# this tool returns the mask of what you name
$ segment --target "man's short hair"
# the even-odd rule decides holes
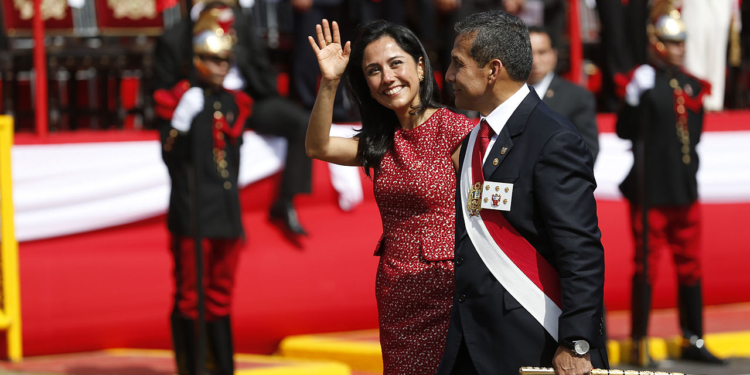
[[[547,28],[540,26],[528,26],[529,35],[530,34],[535,33],[542,34],[546,35],[549,39],[551,48],[556,49],[557,49],[557,46],[554,39],[551,36],[551,35],[547,29]]]
[[[502,62],[510,77],[515,81],[526,81],[531,71],[533,59],[528,29],[525,23],[518,18],[502,11],[494,10],[471,15],[464,20],[459,22],[454,26],[458,36],[467,37],[474,37],[470,52],[471,57],[478,62],[479,66],[484,66],[493,59],[498,59]]]

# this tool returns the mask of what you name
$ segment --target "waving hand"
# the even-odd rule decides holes
[[[328,21],[324,19],[321,24],[316,25],[317,43],[313,37],[308,37],[310,44],[317,56],[322,77],[308,125],[306,140],[306,150],[309,157],[337,164],[352,166],[360,165],[358,158],[358,140],[349,138],[330,137],[330,133],[335,95],[342,76],[348,63],[351,52],[351,46],[349,41],[342,47],[338,23],[332,22],[332,33]]]
[[[351,50],[351,45],[348,41],[342,47],[338,23],[333,21],[330,29],[327,19],[322,19],[322,27],[320,24],[316,25],[317,43],[313,37],[309,35],[308,39],[317,57],[322,77],[323,80],[335,81],[339,80],[343,74],[348,63]]]

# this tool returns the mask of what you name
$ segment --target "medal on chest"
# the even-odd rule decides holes
[[[481,208],[486,209],[504,211],[510,211],[512,200],[513,184],[488,181],[484,181],[483,197],[481,200]]]
[[[479,181],[471,187],[468,194],[467,207],[470,217],[478,216],[482,208],[481,205],[482,190],[481,192],[482,185]]]
[[[488,181],[484,181],[484,183],[477,182],[471,188],[468,194],[467,207],[470,217],[479,216],[482,209],[505,211],[510,211],[512,202],[513,184]]]

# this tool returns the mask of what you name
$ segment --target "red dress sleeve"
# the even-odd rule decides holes
[[[471,131],[476,126],[475,122],[469,119],[465,116],[461,114],[457,114],[445,108],[446,116],[444,123],[444,131],[446,135],[449,149],[451,153],[459,146],[463,140]]]

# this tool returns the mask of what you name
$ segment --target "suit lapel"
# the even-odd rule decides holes
[[[508,121],[501,131],[487,157],[483,167],[483,173],[486,179],[493,174],[502,163],[502,162],[512,150],[513,144],[512,138],[518,135],[524,130],[528,117],[537,104],[541,101],[533,88],[530,87],[530,91],[508,120]]]

